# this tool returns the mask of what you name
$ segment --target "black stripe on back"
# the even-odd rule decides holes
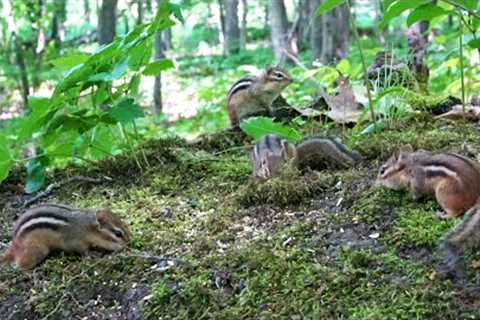
[[[474,165],[473,160],[471,160],[467,158],[457,154],[453,153],[446,153],[446,154],[454,157],[458,159],[463,161],[463,162],[468,164],[469,166],[475,170],[478,170],[476,166]]]
[[[248,86],[253,82],[255,78],[247,76],[248,77],[243,77],[236,81],[231,87],[228,92],[227,96],[231,96],[234,93],[238,91],[237,88],[233,91],[233,90],[236,86],[242,82],[245,82],[245,85],[249,85]],[[241,87],[243,87],[242,85]]]
[[[54,213],[50,211],[39,211],[32,214],[27,217],[15,228],[14,232],[14,236],[15,236],[20,228],[26,223],[34,219],[43,217],[47,218],[51,218],[65,222],[66,222],[70,221],[66,217],[56,213]]]
[[[445,177],[449,177],[449,175],[445,172],[441,170],[426,170],[426,177],[429,178]]]
[[[34,230],[43,229],[53,230],[56,231],[60,229],[60,225],[44,222],[40,223],[36,223],[22,230],[21,234],[18,235],[18,237],[22,237],[20,236],[27,234],[32,231]]]

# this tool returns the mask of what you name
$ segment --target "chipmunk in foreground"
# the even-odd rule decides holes
[[[266,70],[260,75],[256,77],[245,77],[238,80],[230,89],[227,96],[227,106],[230,120],[233,127],[238,126],[241,120],[250,117],[263,115],[268,116],[272,113],[271,107],[276,98],[278,98],[280,94],[293,80],[286,71],[278,67],[267,66]]]
[[[253,171],[253,177],[262,180],[267,179],[277,174],[284,163],[291,160],[293,161],[294,165],[300,168],[309,167],[313,169],[323,167],[346,168],[351,167],[360,161],[361,157],[357,152],[348,150],[347,147],[331,138],[323,137],[314,137],[308,138],[296,145],[293,144],[273,134],[269,134],[262,137],[254,147],[251,153],[251,160]]]
[[[437,217],[446,218],[461,215],[474,206],[480,196],[480,172],[478,164],[469,159],[454,153],[435,153],[424,150],[418,150],[414,152],[411,146],[406,146],[392,156],[385,164],[381,166],[377,177],[376,184],[397,190],[402,189],[409,189],[416,200],[425,195],[434,195],[444,212],[437,212]]]
[[[126,225],[108,209],[102,209],[97,211],[71,208],[67,206],[55,204],[47,204],[27,210],[16,222],[13,231],[13,240],[1,258],[2,261],[13,263],[19,268],[24,271],[32,269],[46,258],[50,252],[61,250],[68,252],[84,253],[91,248],[96,248],[113,251],[123,248],[129,240],[130,232]]]

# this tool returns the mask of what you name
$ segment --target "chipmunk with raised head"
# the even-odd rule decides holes
[[[328,167],[337,168],[347,168],[351,167],[360,161],[361,157],[357,152],[349,150],[346,146],[329,137],[312,137],[308,138],[296,145],[289,142],[273,134],[269,134],[262,137],[254,147],[251,153],[251,160],[253,172],[253,177],[261,180],[265,180],[277,174],[285,162],[292,161],[294,165],[300,168],[309,167],[313,169]]]
[[[56,204],[46,204],[28,210],[17,219],[13,229],[13,239],[1,258],[2,261],[12,263],[24,271],[32,269],[41,262],[53,251],[84,253],[91,248],[103,249],[109,251],[115,251],[125,247],[131,234],[126,224],[122,221],[108,209],[93,210],[79,209],[72,208],[68,206]]]
[[[414,199],[418,199],[426,195],[433,195],[444,212],[437,212],[437,217],[446,218],[461,215],[474,206],[480,196],[480,172],[478,164],[471,160],[460,155],[452,153],[436,153],[424,150],[418,150],[414,152],[411,146],[405,146],[391,156],[385,164],[381,166],[377,177],[376,184],[397,190],[404,189],[410,190]]]
[[[269,117],[272,113],[272,103],[278,98],[281,93],[293,80],[286,71],[278,67],[274,67],[269,65],[263,73],[256,77],[245,77],[240,79],[232,86],[227,95],[227,106],[230,120],[233,127],[238,126],[241,120],[250,117],[263,115]]]

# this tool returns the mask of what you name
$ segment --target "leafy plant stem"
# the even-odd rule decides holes
[[[368,80],[367,68],[362,46],[358,32],[354,22],[354,18],[351,11],[352,10],[350,0],[347,0],[346,3],[348,8],[349,20],[352,27],[354,37],[358,47],[359,53],[361,59],[362,67],[364,75],[364,80],[367,92],[367,97],[369,102],[369,106],[371,117],[373,122],[376,123],[376,116],[374,110],[373,100],[371,94],[369,85]]]
[[[145,150],[143,146],[140,146],[140,148],[142,155],[144,161],[148,168],[152,168],[151,167],[149,163],[146,155]],[[133,122],[132,120],[132,126],[134,130],[135,136],[138,141],[140,141],[140,136],[138,132],[137,127],[134,120]]]
[[[123,124],[119,124],[120,128],[125,139],[135,160],[137,166],[143,173],[143,168],[136,154],[132,143],[127,133]]]
[[[464,73],[463,52],[463,24],[461,20],[459,26],[460,31],[459,38],[459,42],[460,62],[461,84],[462,98],[462,111],[465,115],[465,88]]]
[[[440,0],[442,1],[453,6],[461,9],[462,10],[466,11],[473,16],[480,19],[480,15],[479,15],[474,11],[467,8],[459,4],[460,3],[453,2],[449,0]]]

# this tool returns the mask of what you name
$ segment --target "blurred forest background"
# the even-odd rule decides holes
[[[284,96],[290,105],[300,108],[311,105],[318,97],[319,88],[335,93],[336,81],[341,74],[348,77],[358,102],[367,105],[369,96],[363,79],[364,71],[368,69],[376,112],[388,116],[406,111],[410,107],[405,92],[391,89],[399,84],[375,81],[375,67],[388,57],[386,64],[405,63],[418,84],[402,86],[430,95],[461,95],[464,102],[478,89],[477,68],[479,56],[476,32],[479,20],[475,1],[403,1],[357,0],[353,1],[289,0],[200,0],[187,0],[174,3],[158,0],[69,0],[9,0],[0,2],[0,112],[1,126],[0,145],[3,155],[0,159],[0,180],[5,178],[14,163],[25,163],[31,179],[43,180],[45,166],[62,166],[72,161],[85,163],[119,153],[147,139],[174,134],[191,139],[201,133],[218,131],[229,126],[226,108],[226,92],[238,78],[248,73],[258,73],[268,64],[282,64],[296,80],[284,92]],[[33,141],[36,157],[25,157],[25,145]],[[316,11],[322,3],[334,10]],[[34,191],[42,184],[34,182],[29,191]],[[165,10],[156,10],[163,5],[171,6]]]

